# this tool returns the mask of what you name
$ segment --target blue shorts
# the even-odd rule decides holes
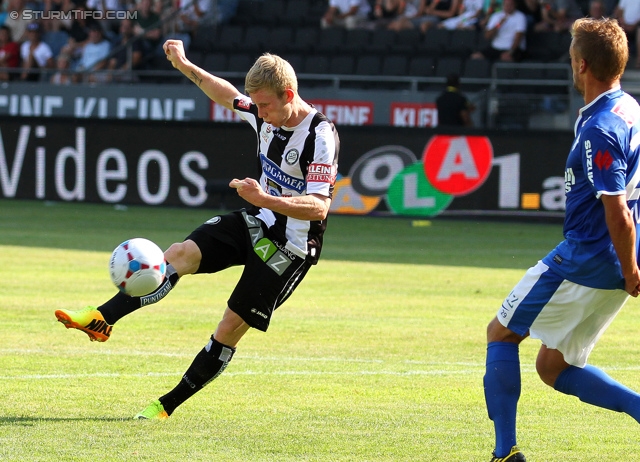
[[[496,316],[501,324],[517,334],[523,336],[529,333],[531,337],[540,339],[548,348],[560,350],[566,362],[577,367],[584,367],[595,344],[630,296],[623,290],[617,289],[609,290],[592,288],[577,284],[562,278],[541,261],[535,266],[529,269],[503,302]]]

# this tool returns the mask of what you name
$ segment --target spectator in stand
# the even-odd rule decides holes
[[[43,12],[49,19],[43,22],[44,32],[57,31],[63,29],[67,29],[71,26],[72,20],[72,14],[68,14],[63,18],[61,14],[62,12],[67,13],[73,9],[74,5],[72,0],[43,0]],[[54,17],[57,13],[60,17]]]
[[[65,54],[60,53],[56,59],[56,72],[52,75],[50,79],[50,83],[57,85],[68,85],[73,83],[73,76],[70,67],[71,61],[69,56]]]
[[[144,48],[144,54],[146,55],[158,49],[162,38],[162,30],[160,24],[160,16],[152,10],[152,0],[140,0],[135,10],[136,14],[134,25],[134,33],[137,35],[145,34],[142,40],[142,44]]]
[[[458,13],[456,16],[444,20],[437,26],[439,27],[451,30],[456,29],[464,29],[475,28],[482,11],[484,0],[463,0],[460,5]]]
[[[107,64],[107,58],[110,52],[111,46],[109,41],[105,40],[102,27],[96,23],[89,26],[89,37],[86,43],[81,50],[81,55],[75,70],[81,72],[88,72],[87,81],[92,82],[100,81],[104,74],[97,72],[104,69]],[[82,76],[76,73],[76,81],[82,80]]]
[[[376,0],[373,6],[373,10],[370,15],[373,22],[373,28],[386,28],[391,22],[399,17],[404,13],[405,5],[405,0]]]
[[[484,0],[483,12],[480,16],[478,27],[481,31],[485,29],[489,19],[493,13],[502,10],[502,0]]]
[[[540,23],[542,20],[542,10],[541,5],[539,0],[518,0],[517,5],[517,9],[525,14],[527,20],[528,30],[533,30],[536,24]]]
[[[515,0],[503,0],[503,9],[491,15],[484,31],[485,38],[490,42],[490,46],[471,55],[472,59],[488,59],[493,61],[497,60],[505,62],[518,62],[523,58],[526,48],[526,38],[527,24],[525,14],[517,10]]]
[[[42,30],[39,23],[34,22],[27,25],[27,40],[21,44],[20,53],[22,64],[22,69],[21,80],[34,81],[39,81],[42,75],[40,71],[53,68],[54,64],[52,50],[47,44],[41,41]],[[32,71],[37,70],[37,72]]]
[[[11,40],[20,44],[27,40],[27,27],[30,21],[24,18],[23,12],[26,7],[27,0],[9,0],[7,6],[7,11],[17,13],[12,15],[8,15],[4,24],[11,30]]]
[[[458,74],[451,74],[447,77],[446,90],[437,97],[436,103],[438,114],[438,126],[450,126],[469,127],[473,126],[473,121],[470,114],[475,110],[475,105],[472,104],[465,95],[461,93],[459,89],[460,85]]]
[[[321,20],[321,28],[336,27],[343,27],[347,29],[362,28],[371,26],[369,18],[371,11],[371,7],[368,0],[329,0],[329,6]]]
[[[606,15],[606,6],[602,0],[590,0],[589,7],[587,16],[596,19],[603,19]]]
[[[82,12],[86,10],[86,6],[83,0],[73,0],[72,10],[75,10],[71,23],[67,28],[69,39],[67,44],[62,48],[61,53],[67,55],[71,61],[71,67],[74,68],[77,61],[80,57],[83,48],[89,38],[89,28],[98,22],[91,16],[86,15]]]
[[[20,48],[18,44],[11,40],[11,32],[9,28],[3,25],[0,28],[0,68],[18,68],[20,63]],[[0,81],[7,81],[12,80],[17,76],[9,71],[2,71],[0,74]]]
[[[419,27],[419,19],[422,15],[421,11],[424,1],[422,0],[406,0],[404,11],[401,15],[389,23],[387,28],[391,30],[397,31]]]
[[[87,9],[100,13],[102,19],[99,20],[107,37],[113,37],[118,33],[119,27],[119,20],[114,17],[114,12],[125,11],[126,9],[121,0],[86,0],[86,5]]]
[[[177,29],[180,33],[192,36],[199,26],[211,12],[211,0],[177,0],[173,8],[181,9],[178,18]]]
[[[629,42],[635,40],[636,46],[636,56],[635,67],[640,69],[640,31],[637,30],[640,26],[640,0],[620,0],[615,10],[615,17],[624,30],[627,35]]]
[[[407,29],[419,28],[423,33],[433,26],[438,24],[443,20],[453,17],[458,10],[462,0],[420,0],[417,7],[417,12],[412,16],[403,16],[394,21],[389,25],[389,29],[397,31]]]
[[[535,25],[534,30],[539,32],[544,31],[550,31],[561,32],[569,30],[575,20],[582,17],[583,13],[575,0],[541,0],[541,12],[542,20]]]
[[[425,0],[423,3],[422,15],[419,21],[421,33],[426,33],[428,29],[437,25],[444,20],[454,17],[457,13],[460,7],[462,0]]]
[[[120,23],[120,40],[118,49],[108,61],[107,68],[110,72],[107,80],[112,81],[132,81],[126,71],[134,70],[139,68],[142,62],[143,56],[143,46],[141,40],[132,40],[135,36],[133,22],[129,19],[123,19]]]
[[[214,12],[213,11],[214,15],[213,19],[216,24],[222,24],[227,23],[236,16],[237,11],[239,4],[239,0],[217,0],[215,4],[216,8]]]

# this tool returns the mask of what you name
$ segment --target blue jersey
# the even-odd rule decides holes
[[[638,186],[640,179],[639,157],[640,131],[640,107],[636,100],[618,87],[604,93],[582,109],[575,126],[575,139],[566,163],[565,176],[566,210],[564,226],[564,240],[550,253],[543,260],[551,269],[569,281],[586,286],[601,289],[624,289],[624,281],[619,262],[613,246],[605,219],[605,213],[601,195],[626,195],[628,207],[633,211],[634,221],[638,222],[637,204],[640,193]]]

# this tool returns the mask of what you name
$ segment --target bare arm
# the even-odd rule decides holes
[[[229,109],[233,109],[233,102],[235,98],[242,94],[231,83],[221,78],[219,78],[209,73],[190,62],[186,57],[182,41],[178,40],[167,40],[163,46],[167,58],[172,64],[177,69],[196,84],[210,99],[223,106]]]
[[[259,184],[256,180],[249,178],[243,180],[233,179],[230,183],[230,187],[235,188],[239,196],[258,207],[262,207],[292,218],[314,221],[326,219],[332,199],[318,194],[310,194],[305,196],[289,197],[280,197],[272,196],[263,191]]]
[[[640,284],[640,271],[637,264],[636,255],[636,239],[635,224],[631,212],[627,206],[625,195],[602,195],[601,199],[603,203],[605,211],[605,217],[610,236],[622,268],[623,277],[625,278],[625,290],[632,296],[637,297],[639,292]]]

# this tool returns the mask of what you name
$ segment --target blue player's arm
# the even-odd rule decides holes
[[[601,197],[605,211],[605,218],[609,233],[617,255],[621,265],[623,276],[625,280],[625,290],[632,296],[637,297],[640,289],[640,271],[638,267],[636,256],[636,232],[634,220],[631,212],[627,205],[626,199],[626,195],[611,195],[603,194]]]

